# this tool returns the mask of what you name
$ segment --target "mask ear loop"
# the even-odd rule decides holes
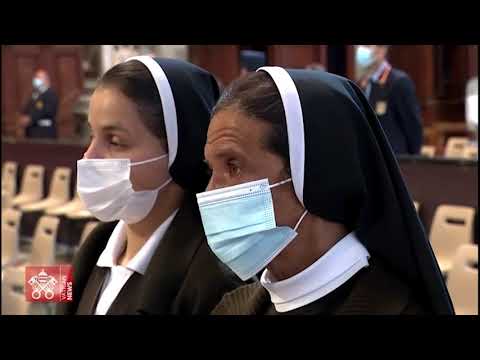
[[[130,166],[135,166],[148,163],[162,159],[168,156],[168,152],[167,154],[161,155],[161,156],[146,160],[137,162],[130,163]]]
[[[298,221],[294,228],[294,231],[297,231],[298,228],[301,223],[306,215],[307,215],[308,211],[309,210],[305,210]]]
[[[292,181],[292,178],[290,178],[285,180],[284,180],[277,183],[269,186],[270,188],[271,189],[284,184]]]
[[[138,162],[130,163],[130,166],[135,166],[144,164],[159,160],[167,157],[168,155],[168,153],[157,157],[150,159]],[[166,186],[174,179],[170,178],[167,180],[157,188],[152,191],[159,191],[166,187]],[[150,191],[152,190],[148,190],[146,191]]]
[[[174,179],[170,178],[167,180],[161,185],[156,189],[155,190],[155,191],[159,191],[166,187],[166,186]]]
[[[307,215],[308,211],[308,210],[305,209],[295,226],[294,229],[294,231],[296,231],[300,225],[306,215]],[[270,189],[284,184],[292,181],[292,178],[288,178],[290,179],[287,179],[272,185],[270,185]]]

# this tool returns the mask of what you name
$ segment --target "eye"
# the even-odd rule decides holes
[[[122,147],[123,145],[120,141],[119,137],[117,136],[111,136],[109,139],[109,144],[114,147]]]
[[[237,162],[235,161],[229,161],[228,164],[229,171],[232,176],[238,176],[240,173],[240,168]]]

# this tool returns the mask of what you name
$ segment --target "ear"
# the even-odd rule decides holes
[[[289,164],[285,164],[284,168],[283,168],[281,173],[282,177],[287,178],[291,177],[291,170],[289,166],[287,165]]]
[[[166,137],[162,138],[161,137],[160,141],[162,149],[166,152],[164,153],[168,153],[168,141]]]

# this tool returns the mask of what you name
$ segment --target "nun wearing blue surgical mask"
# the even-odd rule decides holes
[[[440,271],[399,170],[396,160],[379,122],[362,91],[351,81],[326,72],[303,70],[288,70],[278,67],[264,67],[231,84],[225,91],[217,104],[208,130],[205,157],[213,173],[206,191],[196,195],[209,245],[218,258],[244,281],[260,273],[260,281],[243,286],[226,295],[212,313],[219,315],[236,314],[288,314],[309,315],[332,314],[453,314],[452,305]]]
[[[90,102],[89,121],[92,137],[89,147],[77,166],[77,190],[87,209],[102,222],[93,231],[80,248],[74,262],[73,302],[62,305],[58,312],[62,314],[122,315],[127,314],[208,314],[225,293],[235,288],[240,281],[220,263],[207,246],[194,193],[205,189],[209,178],[202,157],[211,111],[218,97],[218,88],[215,79],[206,71],[184,61],[138,56],[112,67],[100,80]]]

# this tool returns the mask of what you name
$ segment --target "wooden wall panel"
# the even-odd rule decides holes
[[[269,65],[273,65],[291,68],[303,68],[313,63],[319,63],[327,67],[327,50],[326,45],[270,45],[268,48],[268,52],[267,56]]]
[[[434,48],[430,45],[395,45],[390,48],[388,56],[389,61],[394,67],[404,71],[409,75],[414,82],[417,96],[422,110],[424,125],[430,125],[434,120],[433,106],[435,105],[434,82]]]
[[[355,45],[346,45],[346,58],[347,56],[346,63],[346,72],[345,76],[350,79],[355,80]]]
[[[227,86],[232,81],[239,76],[240,72],[239,53],[239,45],[193,45],[189,47],[189,61],[209,71],[220,81],[222,86]]]
[[[75,130],[75,126],[74,117],[72,111],[74,104],[81,92],[83,81],[82,72],[77,70],[81,67],[80,58],[76,52],[68,49],[63,49],[55,53],[56,57],[57,68],[56,75],[58,91],[62,96],[59,104],[58,129],[59,136],[64,137],[69,137],[73,135]]]
[[[468,47],[468,76],[469,78],[473,77],[478,76],[478,45],[471,45],[469,46]]]

